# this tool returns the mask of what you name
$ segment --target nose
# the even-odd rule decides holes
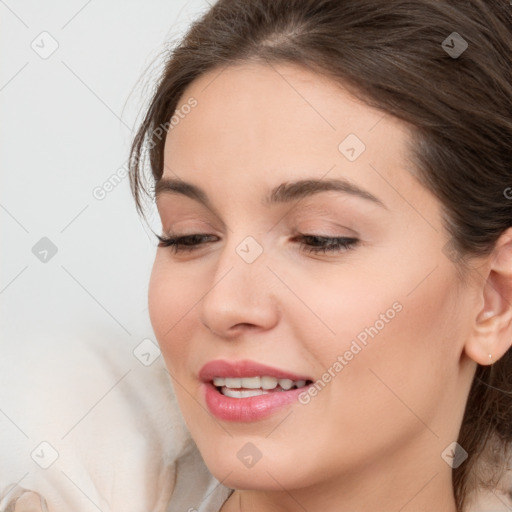
[[[268,260],[264,251],[253,261],[245,256],[239,247],[229,244],[223,248],[216,261],[215,268],[212,272],[208,287],[203,299],[198,306],[202,323],[217,336],[228,339],[236,337],[247,331],[267,330],[273,327],[279,320],[279,313],[278,302],[276,294],[276,279],[273,273],[267,267]]]

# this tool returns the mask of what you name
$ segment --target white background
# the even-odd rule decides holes
[[[127,451],[134,449],[130,431],[143,431],[152,414],[164,425],[167,419],[162,400],[168,399],[169,388],[150,389],[155,382],[162,383],[164,367],[161,356],[147,367],[132,353],[144,339],[154,340],[147,309],[147,285],[157,242],[136,214],[127,176],[100,201],[92,193],[126,165],[133,130],[152,89],[151,76],[156,77],[169,42],[180,37],[193,19],[210,6],[204,1],[154,0],[150,2],[82,0],[49,2],[0,0],[0,34],[3,51],[0,72],[0,167],[1,171],[0,210],[1,243],[0,260],[0,488],[16,482],[29,487],[39,473],[64,476],[69,482],[68,493],[87,494],[86,483],[76,472],[77,449],[90,458],[102,456],[107,462],[109,450]],[[57,247],[57,253],[44,263],[31,251],[44,236]],[[42,460],[53,455],[44,441],[50,444],[60,456],[46,471],[40,468],[30,455],[35,449]],[[120,400],[131,400],[141,414],[131,419],[129,407],[118,411]],[[48,56],[53,44],[57,49]]]

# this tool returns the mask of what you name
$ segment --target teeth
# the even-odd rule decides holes
[[[237,390],[231,389],[227,387],[222,387],[222,394],[229,397],[236,398],[245,398],[262,395],[263,394],[268,394],[269,392],[264,390],[258,389],[241,390]]]
[[[240,379],[241,381],[241,387],[248,389],[257,389],[261,388],[261,378],[259,377],[253,377],[249,378],[244,378]],[[226,386],[228,386],[227,383]]]
[[[280,379],[279,382],[279,384],[283,389],[288,390],[293,386],[293,381],[289,379]]]
[[[242,384],[242,379],[240,378],[226,378],[225,381],[225,386],[232,388],[240,388],[242,387],[241,382]]]
[[[261,387],[264,389],[273,389],[277,386],[278,382],[278,378],[265,376],[261,378]]]
[[[294,387],[300,388],[305,386],[306,382],[305,380],[292,381],[291,379],[278,379],[274,377],[267,376],[257,377],[239,378],[227,378],[215,377],[213,381],[214,386],[226,389],[238,390],[242,389],[247,390],[271,390],[277,388],[278,384],[283,390],[289,390]],[[246,395],[249,396],[256,396],[256,394]],[[232,396],[230,394],[226,396]],[[238,398],[239,394],[236,395]]]

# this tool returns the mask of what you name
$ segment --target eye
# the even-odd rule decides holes
[[[349,237],[327,237],[316,235],[306,234],[302,234],[294,238],[294,240],[300,240],[300,245],[303,250],[309,253],[313,253],[342,252],[353,248],[357,245],[359,241],[357,238]]]
[[[159,242],[158,247],[170,247],[174,253],[183,252],[190,252],[195,250],[200,245],[205,243],[209,239],[218,237],[206,234],[190,234],[192,235],[180,236],[162,236],[156,235]]]
[[[313,253],[317,254],[331,252],[343,252],[353,248],[360,242],[357,238],[349,237],[330,237],[308,234],[302,234],[295,237],[292,241],[298,241],[301,249],[309,253]],[[213,235],[203,234],[192,234],[184,236],[162,236],[156,235],[159,241],[158,247],[170,247],[174,253],[185,252],[191,252],[195,250],[206,243],[210,242],[217,237]]]

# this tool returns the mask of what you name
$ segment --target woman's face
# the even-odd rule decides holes
[[[408,131],[402,123],[356,100],[337,84],[294,65],[267,66],[252,63],[216,70],[200,77],[185,91],[166,139],[164,180],[178,180],[158,187],[157,204],[164,236],[208,235],[187,240],[194,247],[158,247],[148,298],[151,320],[174,385],[183,416],[210,471],[227,486],[246,489],[297,489],[363,474],[389,469],[410,476],[421,470],[425,482],[439,471],[448,476],[452,470],[441,453],[457,436],[473,369],[463,352],[475,300],[457,281],[455,268],[445,247],[449,239],[442,225],[440,203],[413,178],[406,153]],[[284,377],[317,384],[284,391],[286,380],[277,389],[262,392]],[[259,377],[266,379],[216,381],[221,391],[211,382],[214,378]],[[184,182],[198,188],[203,196],[185,193]],[[242,393],[236,388],[259,388]]]

